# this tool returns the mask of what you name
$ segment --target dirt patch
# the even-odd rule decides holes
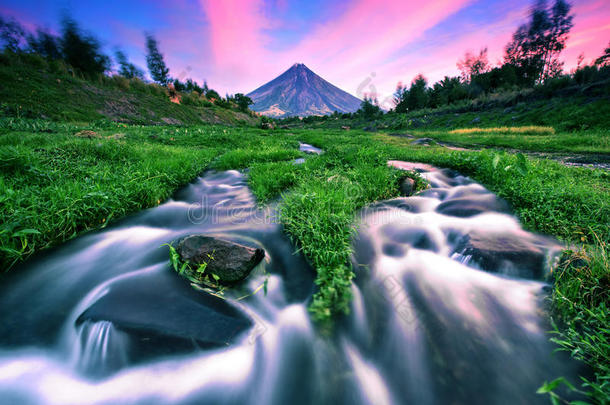
[[[125,97],[121,98],[116,100],[106,100],[104,104],[104,109],[97,111],[101,114],[111,119],[116,120],[126,117],[138,117],[138,111],[131,101]]]
[[[93,139],[96,138],[98,139],[103,137],[102,136],[94,131],[88,130],[82,130],[84,131],[80,131],[74,134],[74,136],[81,138]]]
[[[165,123],[169,125],[183,125],[183,123],[179,120],[175,118],[167,117],[162,117],[161,120]]]

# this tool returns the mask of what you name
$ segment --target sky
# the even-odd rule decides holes
[[[526,21],[531,0],[332,0],[108,0],[102,1],[78,0],[0,0],[0,15],[17,18],[28,30],[40,26],[57,33],[62,12],[66,10],[87,30],[100,39],[106,53],[111,54],[119,46],[137,66],[145,68],[144,31],[156,35],[172,76],[183,80],[190,77],[201,83],[205,81],[221,94],[248,93],[279,75],[295,63],[303,63],[325,79],[356,96],[375,95],[383,105],[389,102],[398,82],[409,83],[420,72],[432,83],[446,75],[455,76],[459,74],[456,63],[467,51],[476,52],[487,46],[491,64],[500,62],[506,44],[517,27]],[[567,45],[560,58],[568,71],[575,67],[579,55],[584,54],[586,64],[601,55],[610,40],[610,0],[573,0],[574,24]]]

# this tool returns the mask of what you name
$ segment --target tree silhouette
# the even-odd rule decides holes
[[[601,66],[610,66],[610,43],[609,41],[608,47],[604,50],[604,54],[603,55],[596,59],[595,64]]]
[[[169,75],[169,71],[159,50],[157,40],[150,34],[146,34],[146,40],[147,54],[146,58],[149,71],[152,79],[156,82],[164,86],[168,84],[170,80]]]
[[[466,83],[469,83],[475,75],[476,76],[488,72],[490,68],[487,55],[488,50],[485,46],[479,53],[479,55],[472,54],[471,52],[466,52],[465,57],[457,62],[457,66],[461,73],[462,80]]]
[[[422,74],[418,74],[414,79],[409,90],[407,101],[407,106],[409,110],[412,110],[426,107],[428,100],[428,96],[426,92],[427,82]]]
[[[21,43],[23,41],[25,32],[22,26],[16,21],[14,19],[10,20],[5,20],[0,15],[0,39],[3,44],[3,48],[12,52],[19,52]]]
[[[60,39],[46,31],[39,29],[37,29],[36,35],[30,34],[27,37],[29,51],[35,53],[39,54],[49,59],[60,59],[62,56]]]
[[[97,39],[91,35],[84,34],[79,27],[75,20],[68,16],[64,16],[62,20],[62,36],[60,40],[63,58],[70,65],[84,74],[91,77],[103,73],[110,68],[110,59],[105,55],[100,52],[101,45]]]
[[[511,42],[507,46],[505,52],[505,63],[511,64],[516,67],[519,74],[526,85],[538,83],[560,72],[562,66],[558,59],[558,55],[565,47],[569,32],[573,25],[573,15],[570,15],[571,5],[564,0],[556,0],[550,10],[544,0],[539,0],[531,10],[529,22],[519,27],[513,35]]]
[[[144,79],[144,72],[136,66],[128,61],[127,56],[121,50],[117,50],[115,53],[116,60],[119,65],[119,74],[124,77],[129,78],[135,78]]]

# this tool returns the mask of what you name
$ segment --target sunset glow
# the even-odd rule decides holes
[[[454,63],[466,52],[488,47],[490,63],[501,61],[505,45],[518,25],[526,21],[530,0],[519,0],[510,2],[465,0],[399,1],[350,0],[330,3],[318,0],[307,2],[284,0],[267,1],[257,0],[187,0],[146,2],[142,0],[124,2],[71,2],[69,11],[87,29],[99,36],[108,52],[120,45],[137,65],[145,68],[143,31],[152,32],[157,36],[173,77],[205,80],[221,93],[249,92],[281,73],[296,62],[304,63],[314,71],[354,95],[361,97],[366,93],[376,93],[381,101],[389,97],[399,81],[409,83],[417,73],[423,72],[430,81],[459,73]],[[568,71],[576,66],[578,55],[584,54],[586,64],[600,55],[610,39],[610,3],[605,0],[579,0],[573,2],[574,24],[566,49],[561,56]],[[57,32],[62,8],[67,5],[63,1],[4,0],[0,8],[1,14],[16,17],[28,30],[40,25]]]

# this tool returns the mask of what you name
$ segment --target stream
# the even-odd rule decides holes
[[[504,202],[478,184],[452,171],[404,162],[388,162],[397,168],[419,170],[432,186],[418,195],[377,202],[358,214],[359,231],[354,240],[353,268],[356,274],[351,312],[337,322],[333,336],[322,335],[308,317],[307,306],[315,289],[315,272],[281,229],[275,205],[258,209],[243,172],[208,172],[159,206],[139,213],[98,232],[89,233],[33,259],[4,278],[0,291],[0,404],[390,404],[487,404],[548,403],[548,398],[534,393],[542,383],[563,375],[574,382],[582,370],[563,353],[553,353],[543,301],[549,287],[542,280],[561,248],[554,240],[524,231]],[[242,285],[227,292],[224,299],[192,287],[169,267],[167,247],[162,245],[194,233],[203,233],[266,250],[266,257]],[[268,289],[237,301],[266,281]]]

